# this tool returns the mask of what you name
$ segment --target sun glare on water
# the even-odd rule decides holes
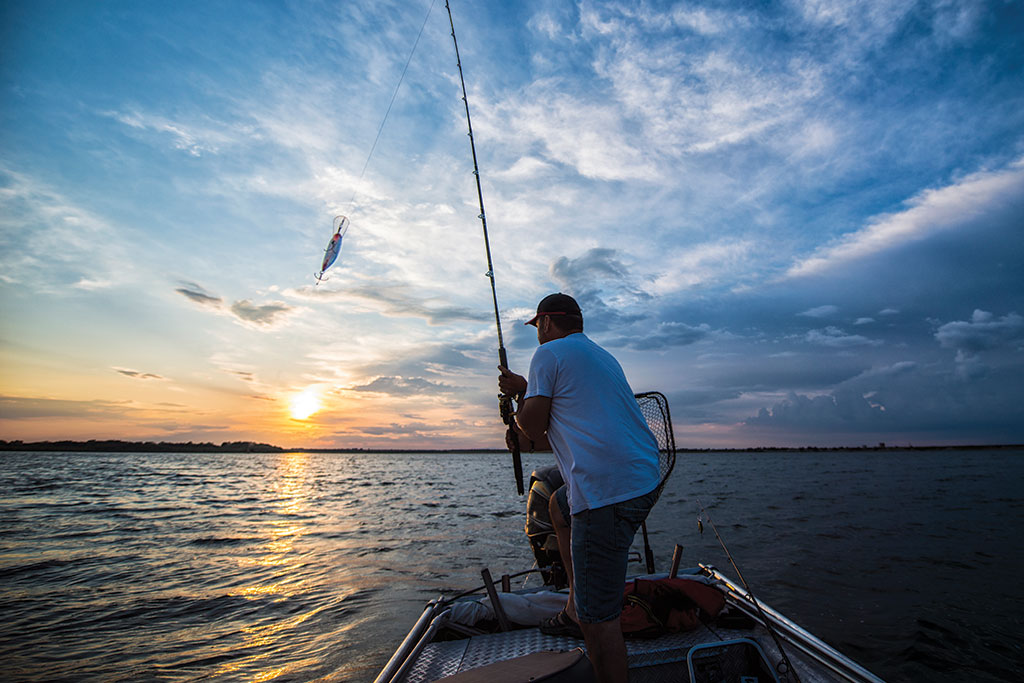
[[[292,419],[305,420],[321,408],[319,398],[314,390],[310,388],[294,396],[291,400],[291,404],[290,408]]]

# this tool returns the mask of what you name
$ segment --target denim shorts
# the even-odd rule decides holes
[[[570,515],[567,497],[567,487],[563,486],[554,493],[564,518],[570,523],[575,604],[578,618],[582,623],[597,623],[613,620],[620,615],[626,578],[629,550],[636,532],[658,498],[658,490],[626,501]]]

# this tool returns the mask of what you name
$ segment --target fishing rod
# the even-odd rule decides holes
[[[502,367],[508,368],[507,354],[503,341],[500,315],[492,260],[479,170],[467,94],[452,14],[448,0],[446,0],[445,6],[448,13],[462,91],[462,100],[464,104],[473,162],[473,172],[475,179],[480,212],[479,217],[482,225],[488,270],[486,274],[490,281],[497,333],[499,362]],[[513,465],[518,495],[524,495],[524,487],[520,445],[514,422],[514,413],[511,395],[499,394],[499,411],[502,419],[507,428],[507,440],[513,457]]]
[[[748,596],[758,612],[766,628],[773,640],[782,657],[786,667],[786,672],[778,672],[784,675],[792,674],[797,683],[800,683],[800,678],[790,661],[784,649],[780,640],[772,627],[768,617],[762,609],[751,588],[743,576],[740,570],[719,533],[716,526],[698,497],[697,502],[704,516],[710,524],[733,569],[748,592]],[[703,525],[699,517],[698,522],[699,531],[703,532]]]

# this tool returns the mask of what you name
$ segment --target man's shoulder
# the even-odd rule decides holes
[[[576,332],[563,337],[548,342],[541,347],[550,347],[554,350],[596,346],[583,332]]]

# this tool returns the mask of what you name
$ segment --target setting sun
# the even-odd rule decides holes
[[[319,398],[313,388],[309,388],[304,391],[294,396],[291,400],[291,415],[293,419],[304,420],[316,412],[321,408]]]

